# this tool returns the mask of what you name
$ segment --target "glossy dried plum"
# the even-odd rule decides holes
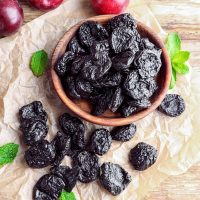
[[[131,163],[134,168],[135,169],[141,171],[145,170],[150,167],[156,162],[157,156],[157,150],[152,146],[143,142],[140,142],[142,143],[138,143],[133,149],[132,148],[129,155],[129,159]]]
[[[68,74],[66,73],[70,71],[70,66],[75,57],[75,54],[73,52],[69,51],[67,51],[59,60],[57,64],[55,66],[55,70],[58,75],[58,76],[62,77]]]
[[[124,99],[124,94],[123,96],[122,89],[119,87],[115,90],[109,105],[109,109],[113,112],[116,112],[121,105]]]
[[[68,45],[68,47],[69,51],[70,51],[76,54],[82,54],[86,53],[84,49],[83,49],[79,43],[79,42],[76,36],[72,38]]]
[[[99,129],[97,129],[93,132],[91,137],[90,140],[90,151],[99,155],[102,155],[108,152],[110,148],[112,143],[112,139],[109,131],[103,128]]]
[[[94,41],[96,40],[98,41],[103,40],[108,38],[108,33],[106,29],[100,24],[96,23],[98,22],[90,21],[86,21],[88,22],[83,23],[79,29],[79,38],[82,45],[87,47],[91,47]]]
[[[79,118],[71,116],[70,114],[66,113],[62,114],[59,118],[59,124],[62,129],[64,132],[64,133],[72,135],[76,133],[80,133],[78,132],[84,133],[85,131],[85,127],[81,120]]]
[[[116,28],[112,33],[110,40],[111,46],[111,47],[116,54],[117,52],[117,54],[127,50],[131,50],[135,52],[137,52],[139,50],[138,43],[136,40],[136,36],[137,37],[133,31],[133,30],[126,28]]]
[[[158,110],[163,113],[167,115],[168,116],[172,117],[176,117],[180,115],[184,112],[185,108],[185,104],[184,100],[180,95],[174,94],[167,94],[166,96],[159,107]]]
[[[86,57],[87,56],[79,56],[75,58],[71,66],[71,74],[73,75],[77,75],[81,70],[85,61]]]
[[[137,111],[137,107],[129,105],[126,101],[125,103],[123,103],[119,110],[121,115],[124,117],[128,117]]]
[[[112,66],[115,70],[120,71],[127,71],[125,70],[129,69],[130,65],[132,64],[135,57],[135,53],[129,50],[124,52],[123,52],[119,54],[112,58]]]
[[[75,133],[72,135],[72,150],[83,150],[85,147],[85,137],[84,132],[80,131]]]
[[[144,99],[134,100],[128,101],[128,103],[129,105],[137,107],[137,109],[142,109],[149,108],[151,105],[151,103],[149,99],[143,98]]]
[[[154,44],[150,42],[148,38],[142,38],[140,44],[140,49],[143,50],[147,49],[151,49],[151,50],[155,48],[155,45]]]
[[[52,197],[49,195],[37,189],[34,189],[33,194],[33,200],[57,200],[57,198]]]
[[[42,103],[39,101],[35,101],[31,103],[24,106],[19,110],[19,114],[20,122],[23,122],[25,120],[42,120],[46,122],[47,120],[47,114],[44,109]]]
[[[62,178],[62,179],[65,183],[65,188],[64,188],[67,192],[71,192],[75,186],[78,179],[79,173],[79,167],[75,167],[71,169],[70,167],[66,166],[56,166],[58,167],[51,168],[51,173],[52,173],[61,178]]]
[[[108,40],[105,40],[101,41],[94,41],[92,45],[90,50],[91,54],[102,53],[108,53],[109,51],[109,44]]]
[[[29,167],[34,168],[42,168],[46,167],[54,162],[56,155],[56,151],[54,146],[47,141],[45,139],[34,144],[26,151],[24,156],[25,160]]]
[[[108,162],[103,164],[100,169],[100,182],[105,189],[115,196],[120,194],[128,185],[131,181],[132,179],[130,175],[119,165]]]
[[[124,142],[128,141],[132,139],[136,132],[136,128],[137,129],[135,124],[131,124],[129,125],[117,127],[111,132],[112,139],[115,140],[119,141]]]
[[[93,153],[85,151],[83,151],[79,153],[74,157],[73,158],[73,164],[74,166],[78,166],[80,168],[79,175],[79,181],[84,183],[88,183],[94,181],[98,178],[99,174],[100,165],[99,164],[99,160],[97,156]]]
[[[34,188],[34,191],[33,196],[36,197],[36,190],[38,194],[38,191],[48,195],[53,198],[55,199],[59,198],[60,195],[62,191],[63,190],[65,185],[64,181],[60,178],[52,174],[46,174],[39,179]]]
[[[133,17],[129,14],[127,13],[125,13],[114,17],[108,22],[107,26],[107,30],[110,32],[119,27],[127,27],[125,28],[135,29],[136,27],[137,26],[135,21]]]
[[[20,127],[23,133],[23,139],[25,144],[28,145],[33,145],[34,143],[44,139],[46,136],[48,132],[48,127],[44,121],[38,120],[26,120],[24,121],[23,121]]]
[[[151,50],[145,50],[141,51],[134,61],[134,64],[137,68],[141,77],[144,78],[155,77],[157,75],[160,70],[162,64],[160,56],[160,54],[155,54],[155,52]]]

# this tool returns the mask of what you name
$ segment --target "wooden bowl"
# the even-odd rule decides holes
[[[158,90],[156,92],[153,96],[151,100],[152,105],[147,109],[141,111],[126,118],[121,116],[117,113],[112,113],[111,111],[107,111],[101,116],[95,116],[90,114],[91,108],[90,104],[84,100],[75,100],[68,97],[64,90],[60,80],[54,69],[55,64],[56,64],[58,59],[63,55],[70,40],[75,34],[81,25],[86,21],[91,20],[96,21],[102,24],[107,23],[110,19],[114,17],[114,15],[101,15],[84,20],[80,22],[68,30],[61,39],[56,47],[52,57],[51,68],[51,74],[54,86],[57,93],[60,98],[67,107],[74,113],[80,117],[90,122],[97,124],[108,126],[120,126],[129,124],[143,118],[149,114],[157,108],[160,104],[164,98],[168,90],[171,78],[171,68],[170,59],[166,49],[162,41],[156,33],[151,29],[142,23],[137,21],[138,30],[141,35],[148,38],[153,43],[158,47],[162,49],[162,66],[160,71],[157,77],[158,86]]]

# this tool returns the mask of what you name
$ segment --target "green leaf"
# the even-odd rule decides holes
[[[176,33],[170,33],[167,38],[166,43],[166,47],[169,53],[171,58],[177,53],[181,50],[181,40],[178,34]]]
[[[172,63],[172,66],[175,71],[180,74],[184,74],[182,75],[189,73],[189,66],[185,63]]]
[[[17,144],[11,143],[7,143],[9,144],[6,144],[0,147],[0,165],[9,164],[7,163],[12,163],[16,156],[18,151],[19,145]]]
[[[190,52],[188,51],[179,51],[179,52],[175,54],[172,60],[172,63],[184,63],[188,60],[190,56]]]
[[[60,200],[76,200],[76,198],[73,192],[69,192],[71,193],[64,191],[61,193],[61,195],[59,199]]]
[[[176,78],[177,80],[176,76],[176,72],[173,68],[172,71],[172,75],[169,89],[173,89],[175,87],[176,83]]]
[[[34,75],[38,77],[44,75],[42,74],[46,71],[48,64],[48,57],[47,53],[43,50],[41,50],[36,52],[32,55],[31,62],[31,69]]]

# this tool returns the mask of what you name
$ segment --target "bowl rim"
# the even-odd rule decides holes
[[[67,107],[68,109],[81,118],[92,123],[107,126],[121,126],[130,124],[141,119],[145,117],[155,110],[160,104],[164,98],[169,88],[170,83],[171,79],[171,64],[169,55],[167,49],[166,49],[162,40],[155,31],[141,22],[136,20],[138,24],[144,28],[148,33],[148,34],[152,36],[153,38],[162,48],[163,59],[162,64],[164,64],[166,68],[166,75],[165,79],[164,86],[158,95],[158,96],[149,108],[146,109],[139,112],[128,117],[121,117],[115,118],[109,117],[95,116],[81,109],[77,104],[73,102],[73,99],[70,99],[65,92],[62,86],[60,79],[54,69],[54,67],[57,61],[60,50],[62,48],[63,44],[62,44],[68,36],[70,34],[78,27],[85,22],[90,20],[94,21],[103,20],[108,20],[112,18],[117,15],[99,15],[82,20],[67,30],[59,41],[54,50],[52,56],[51,63],[51,67],[50,71],[52,80],[53,82],[54,88],[59,97],[62,101]]]

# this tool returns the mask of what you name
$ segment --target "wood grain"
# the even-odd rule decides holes
[[[183,48],[192,52],[190,63],[192,66],[200,71],[200,13],[200,0],[146,0],[146,1],[158,20],[165,31],[169,32],[174,31],[179,32],[183,40]],[[162,183],[160,187],[154,189],[150,196],[145,199],[146,200],[200,200],[200,163],[191,168],[188,172],[182,175],[168,178],[165,182]],[[43,14],[44,13],[30,8],[26,5],[25,1],[21,1],[24,9],[25,15],[25,23],[30,21]]]

